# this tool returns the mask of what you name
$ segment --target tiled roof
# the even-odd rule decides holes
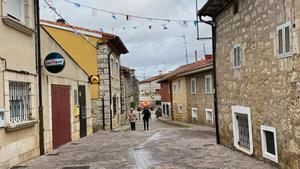
[[[155,76],[149,78],[141,81],[138,83],[147,83],[155,81],[160,79],[167,75],[167,73],[163,74],[162,74]]]
[[[57,22],[46,20],[42,20],[42,19],[40,20],[41,24],[49,24],[55,26],[63,27],[68,28],[72,28],[72,27],[77,30],[80,31],[84,31],[97,34],[104,36],[104,38],[106,38],[113,39],[117,37],[116,35],[111,34],[95,30],[92,30],[90,29],[77,26],[72,26],[74,25],[70,26],[70,25],[59,22]]]
[[[208,66],[212,64],[213,59],[211,57],[210,59],[202,60],[188,64],[181,66],[173,71],[167,74],[161,79],[160,78],[160,82],[167,80],[171,80],[172,79],[178,75],[183,73],[187,73],[191,71],[192,71]]]

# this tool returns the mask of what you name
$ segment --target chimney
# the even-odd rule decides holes
[[[205,58],[203,59],[208,60],[212,60],[213,58],[214,57],[210,54],[205,54]]]
[[[55,22],[59,23],[66,24],[66,21],[63,19],[57,19],[57,21]]]
[[[195,51],[195,62],[199,61],[198,60],[198,54],[196,49]]]

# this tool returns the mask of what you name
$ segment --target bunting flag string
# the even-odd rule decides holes
[[[192,23],[196,24],[200,21],[194,20],[188,20],[170,19],[160,18],[148,17],[135,15],[131,15],[123,13],[113,11],[102,9],[92,7],[69,0],[65,0],[65,2],[72,4],[76,7],[79,8],[81,7],[89,9],[93,11],[92,13],[93,13],[95,17],[95,11],[100,12],[109,13],[111,14],[113,19],[116,20],[117,20],[117,16],[121,16],[125,18],[128,21],[134,18],[137,19],[139,19],[151,21],[161,21],[170,23],[171,22],[175,22],[179,23],[182,27],[187,27],[189,22]]]

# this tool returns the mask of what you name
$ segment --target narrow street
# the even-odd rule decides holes
[[[14,168],[51,169],[132,169],[144,169],[148,168],[163,169],[216,169],[223,168],[234,169],[232,168],[247,169],[251,168],[260,169],[270,169],[274,167],[230,149],[215,144],[214,133],[212,129],[198,126],[191,128],[180,127],[164,123],[156,119],[152,119],[150,123],[150,131],[143,131],[142,122],[139,120],[136,133],[126,130],[113,132],[105,131],[101,131],[95,134],[63,146],[56,150],[45,156],[39,157],[22,164]]]

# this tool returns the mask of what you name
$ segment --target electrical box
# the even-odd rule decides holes
[[[0,108],[0,127],[4,127],[5,123],[5,117],[4,108]]]

